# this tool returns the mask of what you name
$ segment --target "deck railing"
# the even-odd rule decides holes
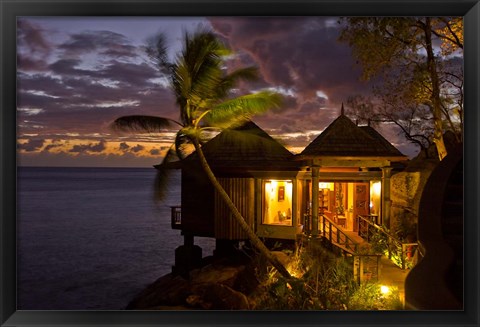
[[[358,243],[352,239],[345,233],[343,231],[340,227],[323,214],[320,218],[320,223],[319,225],[320,229],[320,233],[323,237],[327,238],[330,242],[345,250],[351,254],[358,253]]]
[[[319,236],[325,238],[332,244],[338,248],[341,249],[343,254],[352,258],[353,258],[353,276],[355,281],[359,283],[370,281],[378,281],[380,273],[380,262],[381,254],[361,253],[359,247],[359,243],[354,240],[345,233],[340,226],[336,224],[325,215],[321,215],[319,218]],[[304,217],[304,224],[307,228],[304,230],[307,235],[311,235],[311,216],[307,214]]]
[[[358,235],[368,242],[372,243],[374,247],[378,247],[382,249],[389,259],[403,269],[412,268],[414,264],[414,256],[415,252],[418,247],[418,243],[414,242],[401,242],[398,238],[387,231],[381,226],[374,223],[370,216],[357,216]]]
[[[171,206],[171,228],[174,229],[182,229],[182,221],[181,210],[181,206]]]

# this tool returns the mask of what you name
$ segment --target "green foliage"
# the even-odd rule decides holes
[[[348,301],[348,310],[402,310],[403,306],[399,296],[398,288],[391,288],[387,294],[382,293],[381,286],[377,283],[366,283],[359,286],[351,296]]]
[[[397,220],[397,222],[394,226],[393,232],[401,242],[412,242],[416,241],[417,225],[415,221],[411,216],[411,214],[406,213],[401,219]]]
[[[453,132],[458,143],[462,140],[463,118],[463,70],[460,60],[452,60],[452,54],[462,56],[463,44],[463,20],[456,17],[443,17],[439,18],[425,17],[378,17],[374,18],[353,17],[342,19],[343,27],[339,40],[346,43],[351,47],[353,56],[362,69],[362,77],[366,80],[375,80],[374,95],[370,100],[360,97],[350,99],[350,105],[355,107],[352,113],[356,119],[380,122],[394,123],[409,141],[425,150],[435,142],[441,158],[445,155],[442,135],[447,129]],[[435,43],[441,45],[442,52],[431,45]]]
[[[382,254],[386,256],[396,265],[402,269],[403,264],[407,269],[413,268],[414,263],[412,258],[413,254],[413,248],[407,248],[406,251],[411,251],[409,256],[405,253],[403,253],[402,243],[407,243],[415,241],[410,236],[416,232],[416,224],[401,219],[401,224],[397,225],[394,229],[390,230],[383,225],[381,229],[373,228],[370,231],[369,248],[369,252],[372,253]]]
[[[297,280],[286,280],[273,271],[261,276],[262,285],[259,291],[254,294],[255,309],[260,310],[397,310],[402,309],[402,304],[399,298],[398,290],[393,290],[388,294],[381,294],[379,283],[370,283],[359,285],[353,280],[353,259],[345,257],[339,257],[330,252],[319,243],[310,243],[307,248],[300,248],[291,254],[288,269]]]

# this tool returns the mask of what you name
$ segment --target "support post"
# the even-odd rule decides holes
[[[382,211],[382,222],[385,227],[390,228],[391,201],[390,196],[390,179],[391,175],[392,167],[382,167],[382,207],[381,205]]]
[[[318,220],[319,216],[319,204],[318,200],[319,198],[319,167],[317,166],[311,166],[312,172],[312,226],[312,235],[314,238],[318,236],[319,228]]]

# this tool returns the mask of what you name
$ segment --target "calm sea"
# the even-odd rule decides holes
[[[159,277],[170,272],[174,261],[174,249],[183,243],[180,231],[170,229],[170,206],[180,205],[180,174],[173,175],[165,199],[160,203],[153,201],[153,182],[156,174],[153,168],[140,169],[132,168],[42,168],[20,167],[18,171],[17,216],[18,310],[112,310],[123,309],[136,294]],[[196,238],[196,243],[202,247],[204,256],[212,254],[214,246],[214,240]]]

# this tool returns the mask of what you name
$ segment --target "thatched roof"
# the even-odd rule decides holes
[[[299,164],[293,160],[293,154],[254,123],[250,121],[241,126],[231,130],[225,130],[203,145],[202,149],[209,164],[213,168],[237,168],[257,170],[296,170]],[[195,151],[185,159],[187,163],[196,160],[197,155]]]
[[[401,160],[406,158],[402,153],[391,144],[380,134],[376,130],[369,126],[358,126],[342,113],[338,118],[334,121],[314,140],[307,146],[299,156],[304,159],[308,158],[331,157],[370,157],[375,158],[380,157]]]

